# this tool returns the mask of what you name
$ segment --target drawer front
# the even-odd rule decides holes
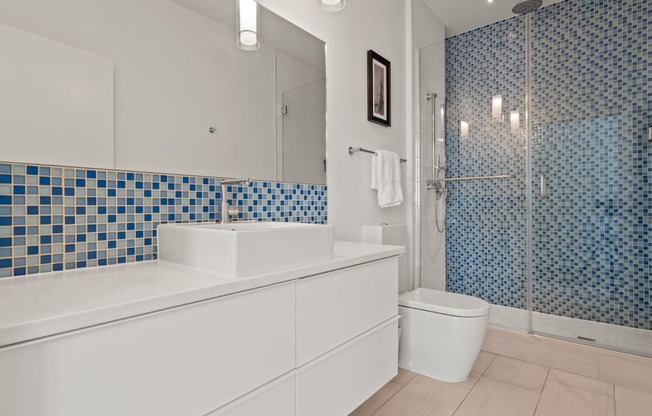
[[[249,416],[264,415],[295,416],[296,402],[296,370],[291,373],[281,377],[219,409],[206,416]]]
[[[398,258],[387,259],[337,271],[297,281],[297,366],[302,365],[342,344],[390,318],[398,314]]]
[[[337,349],[300,368],[297,378],[297,416],[326,416],[347,415],[377,391],[397,374],[398,338],[398,317],[395,317]]]
[[[203,415],[226,404],[295,368],[295,282],[203,302],[75,332],[0,350],[0,414],[4,416],[154,416]]]

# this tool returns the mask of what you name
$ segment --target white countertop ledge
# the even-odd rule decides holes
[[[402,254],[406,250],[402,247],[336,241],[333,260],[240,278],[227,277],[193,268],[159,260],[0,279],[0,347],[7,346],[144,314],[310,276]]]

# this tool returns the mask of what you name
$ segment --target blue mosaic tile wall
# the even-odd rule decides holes
[[[448,182],[446,232],[447,290],[479,297],[493,304],[524,308],[526,304],[525,277],[526,253],[525,166],[524,137],[521,130],[512,131],[509,117],[510,111],[519,110],[524,121],[525,93],[525,74],[524,21],[520,18],[514,18],[448,39],[446,46],[446,145],[447,177],[454,177],[515,174],[515,180]],[[503,116],[497,119],[492,118],[492,96],[502,94]],[[461,137],[460,124],[463,121],[470,125],[467,137]]]
[[[137,172],[129,172],[50,166],[41,166],[0,162],[0,277],[5,277],[156,259],[156,228],[160,223],[177,222],[214,222],[220,219],[221,190],[219,178]],[[249,186],[227,186],[227,202],[240,208],[239,219],[243,220],[327,223],[327,186],[255,181]]]
[[[652,274],[650,229],[652,225],[652,146],[647,141],[647,126],[652,120],[652,4],[645,0],[569,0],[541,9],[532,15],[532,94],[533,254],[533,305],[534,311],[652,330]],[[502,93],[504,114],[519,108],[524,121],[524,103],[517,101],[525,97],[524,17],[515,17],[447,40],[447,159],[452,177],[475,174],[516,173],[517,179],[508,184],[493,182],[451,185],[449,193],[447,235],[447,289],[479,296],[499,305],[525,308],[525,130],[507,133],[509,120],[502,123],[491,118],[491,96]],[[469,137],[460,138],[458,120],[471,120]],[[545,173],[549,192],[543,198],[538,194],[540,173]],[[517,41],[513,49],[509,40]]]

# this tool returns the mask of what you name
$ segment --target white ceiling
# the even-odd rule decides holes
[[[260,11],[260,42],[283,52],[315,68],[325,69],[325,55],[324,42],[261,6]],[[232,28],[234,32],[234,42],[235,44],[236,0],[172,0],[175,2],[209,18],[222,25]]]
[[[510,11],[517,0],[494,0],[491,4],[486,0],[423,0],[428,5],[444,24],[446,28],[446,37],[450,37],[462,33],[493,23],[509,18],[515,15]],[[563,0],[543,0],[543,8]]]

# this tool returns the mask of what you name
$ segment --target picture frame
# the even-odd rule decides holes
[[[387,60],[372,50],[368,50],[367,55],[367,75],[368,81],[367,91],[368,105],[367,103],[368,120],[386,127],[391,127],[391,63]]]

